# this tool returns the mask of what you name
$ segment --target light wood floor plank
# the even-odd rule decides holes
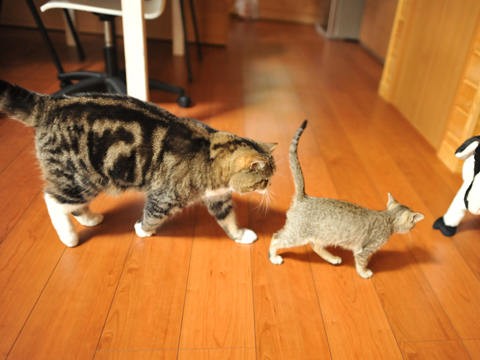
[[[465,348],[461,342],[450,341],[446,342],[419,342],[405,343],[402,348],[404,359],[461,359],[467,360],[471,359]]]
[[[86,242],[75,248],[65,250],[39,299],[35,305],[10,354],[11,358],[32,358],[43,359],[62,358],[67,354],[75,354],[80,358],[93,357],[125,263],[134,236],[133,225],[140,212],[138,196],[131,194],[122,196],[122,200],[100,197],[92,205],[92,210],[105,213],[105,222],[97,227],[83,231],[81,236]],[[50,241],[60,241],[53,237]]]
[[[464,340],[464,342],[463,342],[471,358],[471,359],[475,359],[480,358],[480,339],[475,339],[477,340]]]
[[[165,350],[161,349],[157,350],[153,349],[122,350],[121,350],[103,349],[95,353],[95,360],[133,360],[131,359],[140,360],[174,360],[178,359],[177,354],[177,349]]]
[[[189,210],[163,226],[156,236],[144,239],[136,238],[129,256],[104,328],[98,348],[98,352],[106,353],[127,352],[145,349],[174,349],[178,347],[185,295],[185,285],[188,275],[194,224],[194,210]]]
[[[180,349],[254,347],[253,327],[252,296],[250,265],[250,247],[236,243],[225,237],[223,232],[204,209],[199,209],[199,215],[195,229],[195,239],[193,244],[190,267],[180,341]]]
[[[34,153],[33,138],[33,129],[26,126],[16,121],[4,119],[5,120],[0,121],[0,173],[2,173],[19,155],[27,146],[33,154]]]
[[[43,196],[38,195],[32,202],[20,221],[0,245],[0,327],[2,335],[0,339],[0,356],[6,357],[23,327],[64,251],[64,248],[56,237],[55,231],[46,220],[48,216],[44,205]]]
[[[0,175],[0,188],[4,189],[0,193],[0,221],[0,243],[16,224],[20,217],[30,204],[32,200],[41,190],[41,181],[39,180],[40,172],[37,165],[34,153],[33,146],[27,146],[20,150],[15,143],[11,149],[17,149],[18,155],[13,161],[10,159],[4,159],[9,165],[4,168]]]
[[[211,349],[189,350],[181,350],[178,355],[178,360],[187,360],[191,359],[202,360],[221,360],[225,359],[240,360],[251,360],[256,359],[255,354],[255,350],[251,348],[231,348],[229,349]]]

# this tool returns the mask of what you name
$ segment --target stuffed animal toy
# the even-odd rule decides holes
[[[475,136],[467,140],[459,147],[455,153],[456,157],[464,160],[462,172],[463,183],[455,196],[446,213],[434,222],[433,228],[440,230],[444,236],[452,236],[456,233],[457,227],[463,218],[467,210],[474,215],[480,215],[480,136]]]

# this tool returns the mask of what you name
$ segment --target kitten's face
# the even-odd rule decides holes
[[[395,214],[394,227],[395,225],[395,231],[399,233],[406,233],[410,231],[416,224],[424,218],[424,215],[418,212],[415,212],[395,200],[391,194],[388,194],[389,200],[388,198],[387,209]]]
[[[409,209],[405,207],[404,208],[397,218],[395,220],[395,225],[397,233],[406,233],[410,231],[416,224],[424,218],[424,215],[420,213],[414,212]]]

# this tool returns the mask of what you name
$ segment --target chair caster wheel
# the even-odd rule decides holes
[[[184,95],[182,95],[177,98],[177,104],[181,107],[186,108],[192,105],[192,101],[191,100],[188,96]]]
[[[61,80],[60,83],[60,88],[62,89],[73,84],[72,83],[70,80]]]

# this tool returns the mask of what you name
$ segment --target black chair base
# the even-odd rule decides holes
[[[105,25],[105,40],[104,53],[105,73],[85,71],[71,72],[64,72],[57,74],[62,87],[59,91],[55,92],[53,96],[58,96],[95,91],[101,90],[124,95],[127,93],[126,88],[125,73],[118,70],[116,39],[114,16],[106,15],[96,14]],[[186,94],[183,88],[155,80],[149,80],[149,86],[152,88],[172,93],[178,95],[177,104],[182,107],[188,107],[192,105],[192,101]]]
[[[62,84],[68,84],[52,95],[57,96],[76,94],[90,92],[99,90],[119,94],[126,95],[127,93],[125,82],[125,76],[123,72],[120,76],[111,76],[106,73],[83,71],[79,72],[74,72],[62,73],[58,75],[58,78]],[[150,79],[149,82],[149,87],[153,89],[164,91],[178,95],[176,101],[179,106],[185,108],[190,107],[192,104],[191,98],[187,96],[183,88],[179,87],[156,80]],[[72,81],[78,81],[73,84]]]
[[[121,94],[126,94],[126,87],[124,82],[121,78],[109,75],[105,73],[82,71],[80,72],[74,72],[62,73],[58,75],[58,78],[62,84],[67,83],[70,85],[64,86],[58,91],[53,94],[54,96],[58,96],[96,91],[106,91]],[[72,83],[72,81],[77,81],[76,83]]]

